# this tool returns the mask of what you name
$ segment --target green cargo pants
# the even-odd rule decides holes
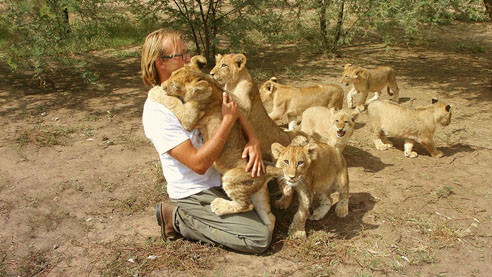
[[[173,220],[175,229],[186,238],[213,244],[219,244],[238,251],[250,253],[261,253],[268,249],[273,235],[263,223],[254,210],[248,212],[219,216],[211,211],[210,204],[217,197],[228,199],[224,192],[219,188],[212,188],[182,199],[170,199],[177,206],[173,215]]]

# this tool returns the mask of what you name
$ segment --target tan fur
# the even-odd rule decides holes
[[[275,220],[275,216],[271,213],[267,183],[271,178],[281,176],[281,171],[275,167],[267,166],[267,173],[258,178],[252,178],[249,173],[245,173],[246,160],[240,157],[246,144],[246,141],[237,122],[233,127],[226,143],[214,166],[222,175],[222,181],[223,189],[231,200],[217,198],[211,204],[211,210],[220,215],[250,211],[254,206],[263,222],[273,231]],[[191,63],[172,73],[171,77],[162,84],[162,93],[166,93],[168,97],[149,95],[153,101],[157,101],[166,106],[178,116],[194,113],[199,115],[196,126],[200,131],[204,140],[208,141],[218,128],[222,120],[221,106],[223,90],[217,82],[208,75],[201,72],[197,63],[197,58],[193,57]],[[171,100],[172,105],[169,105],[169,96],[181,99],[185,102]],[[193,111],[198,106],[204,113],[202,118],[199,113]],[[186,104],[190,102],[197,102],[194,106]],[[182,123],[185,118],[178,118]],[[205,59],[201,56],[199,60]]]
[[[333,107],[338,110],[342,108],[344,94],[343,90],[340,86],[331,84],[322,84],[309,87],[305,87],[299,88],[278,83],[274,76],[260,87],[260,92],[261,98],[264,103],[270,101],[273,103],[272,111],[268,116],[278,123],[282,121],[284,115],[288,114],[297,116],[301,116],[306,109],[313,106],[324,106],[329,108]]]
[[[335,192],[339,192],[339,200],[334,211],[338,217],[345,217],[348,213],[349,189],[349,180],[347,166],[344,158],[340,151],[329,145],[320,142],[310,141],[306,138],[298,135],[289,146],[285,147],[277,143],[272,144],[272,152],[277,160],[276,166],[283,169],[283,180],[286,185],[283,191],[282,198],[276,201],[275,205],[280,208],[284,209],[289,206],[293,195],[292,187],[297,191],[299,198],[299,207],[289,228],[289,234],[295,238],[306,238],[305,223],[308,218],[311,220],[320,220],[325,216],[331,207],[332,202],[331,194]],[[312,215],[309,216],[309,209],[313,203],[313,199],[319,199],[319,206],[314,210]]]
[[[329,109],[321,106],[315,106],[317,107],[312,107],[303,112],[302,117],[301,125],[300,127],[302,131],[311,136],[315,133],[326,139],[326,143],[337,148],[342,151],[348,143],[353,133],[355,124],[355,119],[359,113],[357,112],[352,112],[345,110],[336,111],[332,108]]]
[[[434,133],[437,125],[446,126],[450,124],[452,112],[451,106],[434,100],[432,105],[410,108],[405,107],[390,101],[385,100],[383,101],[376,101],[368,105],[368,111],[369,119],[375,135],[374,142],[377,150],[386,150],[394,145],[390,142],[385,136],[401,138],[405,139],[404,153],[406,157],[417,158],[417,153],[412,151],[415,141],[421,143],[433,157],[442,157],[443,153],[435,148],[433,140]]]
[[[270,147],[272,143],[277,142],[287,146],[290,142],[291,138],[295,136],[295,133],[289,133],[285,132],[269,117],[261,100],[258,88],[246,67],[246,57],[242,54],[230,54],[220,55],[216,55],[216,64],[210,73],[224,88],[228,92],[232,95],[234,100],[238,105],[241,110],[248,118],[255,130],[256,135],[260,141],[261,145],[262,155],[265,160],[273,161]]]
[[[341,82],[347,84],[345,85],[353,84],[353,89],[347,93],[347,103],[349,108],[353,108],[353,104],[352,100],[354,94],[361,93],[359,101],[357,104],[357,109],[361,111],[365,109],[365,104],[368,104],[378,99],[383,88],[387,86],[387,93],[391,96],[394,102],[398,102],[399,98],[399,89],[396,82],[395,72],[393,68],[389,66],[382,66],[371,69],[362,68],[362,67],[349,64],[344,65],[344,71],[342,74]],[[374,97],[366,101],[369,92],[375,92]],[[393,93],[390,93],[392,89]]]

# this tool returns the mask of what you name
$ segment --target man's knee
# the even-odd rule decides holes
[[[272,234],[268,229],[265,225],[263,229],[262,227],[261,230],[258,230],[258,234],[256,234],[254,238],[251,238],[251,242],[250,246],[253,254],[254,253],[259,254],[265,252],[270,246],[272,239]]]

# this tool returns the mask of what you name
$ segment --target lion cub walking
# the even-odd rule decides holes
[[[331,194],[335,192],[339,192],[339,200],[334,211],[338,217],[345,217],[348,213],[349,189],[349,180],[347,166],[343,155],[333,147],[321,142],[308,142],[307,138],[303,136],[296,136],[289,146],[285,147],[278,143],[272,144],[272,153],[277,160],[276,166],[282,169],[285,186],[283,190],[283,196],[275,204],[278,208],[286,209],[290,204],[293,193],[292,188],[295,188],[299,197],[299,207],[289,228],[289,235],[298,238],[302,238],[306,237],[305,224],[309,214],[309,210],[315,197],[319,200],[319,205],[309,217],[310,220],[320,220],[325,216],[331,207],[332,202]]]
[[[434,145],[433,138],[437,124],[444,126],[449,125],[451,120],[451,106],[440,102],[436,99],[432,99],[432,105],[418,107],[416,108],[408,108],[387,100],[372,102],[368,107],[369,118],[375,135],[374,143],[377,150],[386,150],[394,145],[385,136],[401,138],[405,138],[404,151],[404,156],[412,158],[418,157],[413,148],[415,141],[421,143],[433,157],[442,157],[443,153],[437,150]]]
[[[342,152],[345,147],[348,143],[353,133],[355,124],[355,120],[359,113],[356,111],[350,112],[344,109],[336,111],[332,108],[330,109],[320,106],[311,107],[304,111],[302,115],[301,130],[311,136],[317,133],[322,137],[326,139],[326,143],[337,148]]]
[[[396,82],[395,72],[393,68],[388,66],[382,66],[371,69],[362,68],[362,67],[349,64],[344,65],[344,71],[342,74],[341,83],[345,83],[346,85],[353,84],[353,89],[347,93],[347,103],[349,108],[353,108],[353,98],[354,94],[360,93],[362,94],[356,108],[362,111],[365,109],[365,104],[368,104],[375,100],[379,99],[381,91],[383,88],[387,87],[387,93],[391,96],[394,102],[398,102],[399,98],[399,89]],[[369,92],[375,92],[375,95],[370,99],[366,101]],[[390,93],[392,89],[393,93]]]
[[[331,84],[324,84],[299,88],[278,83],[276,77],[273,77],[264,83],[260,88],[260,94],[263,103],[271,101],[273,102],[272,110],[269,114],[270,118],[275,121],[281,121],[284,115],[300,116],[307,108],[314,106],[324,106],[329,108],[333,107],[338,110],[342,108],[344,94],[343,90],[340,86]]]

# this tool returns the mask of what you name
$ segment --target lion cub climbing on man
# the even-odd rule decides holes
[[[452,110],[451,106],[440,102],[436,99],[432,99],[431,105],[414,108],[408,108],[387,100],[376,101],[369,104],[368,109],[369,121],[372,126],[375,137],[374,142],[377,150],[386,150],[394,145],[385,136],[401,138],[405,138],[404,151],[405,157],[416,158],[417,154],[413,149],[415,141],[421,143],[433,157],[442,157],[443,153],[437,150],[434,144],[433,137],[437,125],[446,126],[451,123]]]
[[[361,111],[365,110],[365,104],[368,104],[380,98],[381,90],[386,87],[387,89],[387,93],[391,96],[394,102],[398,102],[399,98],[399,89],[396,82],[395,72],[393,68],[389,66],[380,66],[372,69],[368,69],[358,66],[350,64],[346,64],[340,82],[347,84],[345,85],[353,84],[353,89],[347,93],[347,103],[349,108],[353,108],[353,96],[358,93],[361,94],[358,102],[356,108]],[[375,95],[370,99],[366,101],[369,92],[375,92]]]
[[[186,122],[191,129],[198,128],[204,140],[208,141],[219,127],[222,120],[222,114],[221,110],[223,90],[218,83],[207,74],[202,73],[200,69],[206,62],[205,58],[200,56],[194,56],[190,63],[173,72],[168,80],[164,82],[155,90],[151,90],[149,98],[164,105],[176,115],[181,123]],[[269,230],[273,232],[275,217],[271,212],[267,182],[273,178],[281,176],[281,170],[272,166],[266,166],[266,173],[256,178],[252,178],[250,174],[245,172],[246,160],[241,157],[246,141],[237,122],[231,130],[223,150],[215,161],[214,166],[222,176],[222,187],[230,199],[217,198],[212,201],[210,208],[218,215],[222,215],[249,211],[254,207],[264,224],[268,226]],[[196,118],[186,118],[192,115]],[[193,111],[198,108],[199,112]]]
[[[257,86],[250,74],[247,67],[247,58],[242,54],[218,54],[216,57],[216,64],[209,74],[216,80],[233,98],[234,102],[238,104],[239,109],[246,115],[254,128],[261,145],[262,154],[264,159],[269,161],[273,161],[270,147],[273,142],[278,142],[284,145],[288,145],[295,134],[291,132],[284,132],[269,116],[260,98],[260,94]]]
[[[289,228],[288,234],[296,238],[302,238],[306,237],[305,225],[307,219],[314,220],[320,220],[325,216],[331,207],[332,201],[331,194],[335,192],[339,192],[339,200],[334,211],[338,217],[345,217],[348,213],[349,189],[349,180],[347,166],[343,155],[333,147],[321,142],[312,140],[310,142],[305,136],[297,136],[292,140],[291,144],[285,147],[278,143],[272,144],[272,152],[277,161],[276,166],[282,169],[283,173],[282,180],[285,184],[282,197],[274,204],[280,208],[285,209],[290,205],[293,194],[293,188],[296,190],[299,197],[299,207]],[[314,210],[312,215],[309,216],[309,210],[315,198],[319,200],[319,206]]]

